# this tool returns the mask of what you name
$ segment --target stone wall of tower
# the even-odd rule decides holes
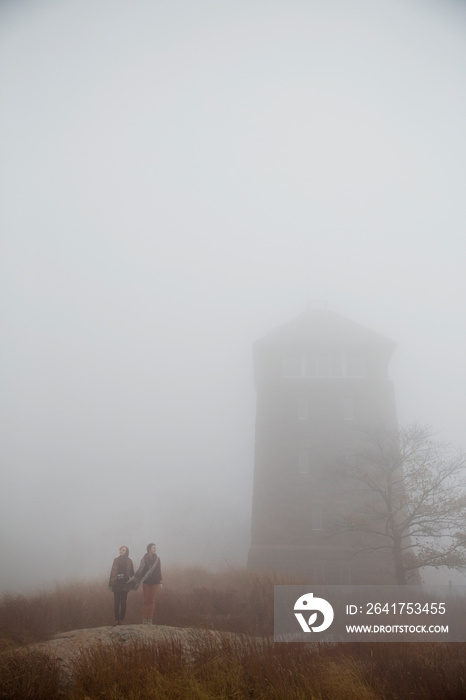
[[[289,333],[285,325],[282,332],[258,341],[255,346],[254,355],[257,396],[254,487],[251,540],[248,567],[257,570],[270,570],[318,583],[385,583],[394,581],[392,564],[386,557],[352,556],[350,536],[329,537],[330,522],[349,505],[336,468],[356,450],[362,435],[358,429],[381,424],[391,429],[396,428],[396,414],[393,388],[388,376],[388,364],[394,345],[380,336],[325,311],[317,315],[308,311]],[[316,358],[322,358],[324,373],[328,357],[333,358],[334,376],[310,376],[309,365]],[[363,376],[350,376],[346,371],[339,375],[339,363],[349,357],[359,359],[364,369]],[[292,369],[298,365],[297,357],[302,359],[302,374],[298,377],[286,371],[287,359]]]

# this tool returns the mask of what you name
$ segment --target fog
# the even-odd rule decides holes
[[[325,300],[332,309],[397,341],[391,366],[400,422],[429,422],[442,438],[466,448],[465,278],[466,228],[466,6],[452,0],[300,0],[170,1],[74,0],[18,2],[0,4],[1,156],[1,390],[0,589],[21,591],[73,579],[107,575],[120,545],[126,544],[138,562],[148,542],[156,542],[163,566],[180,563],[217,568],[247,561],[252,493],[255,397],[252,370],[252,342],[305,310],[308,300]]]

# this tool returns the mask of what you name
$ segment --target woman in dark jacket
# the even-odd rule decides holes
[[[119,557],[115,558],[112,565],[109,582],[109,588],[113,591],[114,597],[114,603],[115,625],[122,624],[124,620],[126,612],[126,604],[127,592],[124,587],[128,581],[134,574],[133,562],[129,557],[129,548],[123,545],[119,550]]]
[[[158,589],[162,584],[161,564],[160,559],[156,553],[156,544],[150,543],[147,547],[147,551],[140,563],[140,566],[135,575],[136,580],[143,583],[143,608],[142,612],[143,624],[151,624],[155,606],[155,599]]]

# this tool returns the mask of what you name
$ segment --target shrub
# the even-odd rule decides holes
[[[0,698],[6,700],[54,700],[60,697],[60,672],[58,662],[42,651],[21,649],[3,652],[0,656]]]
[[[72,698],[78,700],[91,697],[95,700],[132,698],[144,700],[160,697],[165,699],[254,698],[261,700],[302,700],[314,698],[324,700],[404,700],[408,697],[417,700],[440,700],[466,697],[464,645],[368,644],[345,645],[275,644],[270,640],[247,637],[236,638],[226,636],[220,641],[214,638],[204,638],[195,643],[187,656],[178,643],[114,645],[105,647],[97,646],[83,653],[75,664],[76,683]]]

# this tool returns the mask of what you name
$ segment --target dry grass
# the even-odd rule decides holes
[[[73,664],[73,684],[60,687],[56,666],[49,658],[24,651],[8,652],[0,672],[0,698],[16,699],[79,700],[196,700],[228,698],[247,698],[261,700],[420,700],[461,700],[466,696],[465,673],[465,644],[387,644],[323,645],[316,647],[306,644],[275,644],[271,641],[246,637],[242,640],[224,640],[219,647],[213,640],[200,642],[194,648],[190,663],[184,663],[181,645],[177,642],[123,644],[116,642],[111,646],[96,645],[82,652]]]
[[[198,568],[173,568],[164,574],[164,587],[158,594],[154,621],[158,624],[183,627],[198,627],[254,634],[270,634],[273,630],[273,585],[286,582],[272,575],[258,575],[242,569],[231,568],[217,574]],[[48,639],[57,632],[103,626],[113,624],[113,597],[107,586],[107,580],[92,582],[84,582],[58,586],[54,591],[45,591],[33,596],[7,595],[0,599],[0,648],[7,640],[22,644]],[[127,613],[125,623],[141,623],[142,594],[141,590],[128,594]]]
[[[0,648],[6,644],[8,640],[20,644],[25,644],[50,638],[55,632],[101,626],[108,623],[112,608],[111,594],[101,582],[82,582],[58,586],[52,591],[44,591],[33,596],[14,595],[6,594],[0,600]]]
[[[60,676],[58,662],[44,652],[25,649],[16,649],[2,652],[0,656],[0,698],[11,700],[55,700],[58,696],[60,688]]]
[[[201,627],[245,633],[242,638],[198,641],[187,664],[179,642],[96,645],[82,652],[74,661],[73,685],[62,686],[58,666],[47,654],[26,648],[24,643],[48,637],[56,631],[101,626],[112,622],[112,596],[103,582],[65,586],[30,597],[6,596],[0,601],[0,626],[3,651],[0,655],[0,698],[14,700],[44,699],[51,700],[120,700],[236,698],[256,698],[260,700],[357,700],[420,700],[463,699],[466,695],[466,644],[400,644],[390,643],[321,645],[274,643],[270,640],[273,618],[273,584],[285,582],[272,576],[257,576],[241,570],[228,570],[218,575],[198,569],[173,570],[166,573],[164,589],[157,600],[156,613],[159,624],[186,627]],[[140,622],[140,592],[129,596],[128,622]]]

